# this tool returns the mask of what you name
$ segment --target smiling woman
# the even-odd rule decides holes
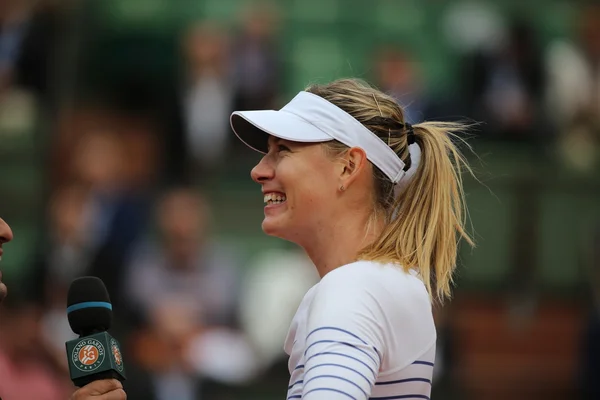
[[[322,280],[306,294],[292,322],[285,345],[291,377],[287,399],[350,399],[386,398],[429,399],[435,354],[436,332],[432,315],[432,301],[449,297],[459,239],[471,240],[465,231],[461,167],[468,167],[453,141],[454,133],[466,128],[458,124],[427,122],[412,126],[404,121],[404,112],[393,98],[357,80],[345,79],[322,85],[312,86],[301,92],[279,111],[239,111],[232,114],[230,123],[237,136],[250,147],[265,154],[251,172],[252,179],[261,185],[265,203],[263,229],[267,234],[291,241],[304,248],[319,272]]]

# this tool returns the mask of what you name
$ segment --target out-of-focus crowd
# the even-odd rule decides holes
[[[282,346],[289,322],[305,291],[318,280],[309,260],[297,249],[284,246],[248,253],[224,238],[238,230],[259,236],[260,198],[253,204],[241,190],[226,188],[231,177],[247,176],[256,156],[236,140],[228,124],[233,109],[279,108],[287,99],[283,83],[290,70],[283,54],[282,21],[286,10],[264,3],[245,6],[234,27],[212,19],[191,23],[171,46],[177,58],[176,74],[159,81],[145,81],[143,68],[117,82],[94,82],[85,90],[78,90],[84,75],[77,48],[92,52],[75,33],[80,22],[71,18],[85,1],[41,1],[1,0],[0,5],[0,159],[0,166],[24,156],[6,146],[23,132],[35,131],[32,148],[42,171],[35,201],[19,199],[20,179],[0,188],[0,214],[15,227],[15,242],[20,241],[20,225],[11,222],[11,209],[36,219],[33,251],[26,258],[26,263],[6,272],[11,292],[0,314],[0,396],[6,400],[65,400],[71,390],[63,344],[74,337],[65,318],[66,291],[72,279],[91,274],[102,278],[111,294],[115,315],[113,335],[121,341],[129,380],[125,384],[130,399],[283,399],[288,377]],[[555,162],[580,175],[595,175],[600,168],[600,6],[579,6],[569,36],[558,37],[543,46],[530,17],[513,18],[496,11],[492,3],[459,1],[446,9],[439,35],[444,35],[457,65],[450,91],[431,90],[424,72],[427,60],[400,45],[374,42],[365,62],[367,73],[357,73],[405,104],[409,121],[464,117],[485,123],[478,128],[472,144],[494,142],[553,155]],[[580,342],[585,358],[575,354],[580,380],[569,387],[598,397],[600,319],[598,275],[600,256],[593,250],[585,262],[591,266],[587,289],[596,301],[586,326],[590,334]],[[456,354],[448,316],[439,312],[440,344],[434,391],[438,399],[467,398],[455,373]],[[229,232],[214,224],[223,216],[242,214],[251,209],[256,227],[248,228],[248,219],[229,218]],[[515,291],[530,289],[531,277],[525,268],[516,272]],[[600,240],[596,235],[587,248],[600,249]],[[217,186],[230,197],[213,197]],[[526,253],[518,260],[529,263]],[[14,173],[7,168],[0,176]]]

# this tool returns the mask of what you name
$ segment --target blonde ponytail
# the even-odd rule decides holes
[[[464,130],[464,126],[456,123],[426,122],[413,126],[416,141],[421,148],[422,154],[418,169],[412,180],[394,200],[392,207],[393,215],[389,220],[379,238],[360,253],[359,258],[386,262],[397,260],[407,269],[416,268],[419,272],[431,295],[442,301],[451,295],[451,288],[457,257],[458,241],[463,238],[469,245],[475,245],[465,228],[466,216],[461,169],[470,170],[464,157],[457,148],[452,139],[457,138],[456,133]]]
[[[465,170],[472,173],[465,158],[460,152],[455,142],[461,141],[457,135],[468,127],[462,124],[446,122],[425,122],[413,125],[414,139],[421,149],[421,158],[416,173],[399,194],[395,194],[395,187],[379,169],[374,167],[375,192],[373,196],[374,204],[373,218],[385,218],[386,224],[378,238],[359,252],[358,259],[386,262],[398,262],[407,270],[414,269],[418,271],[432,298],[441,302],[450,296],[456,266],[458,245],[461,239],[474,246],[473,241],[466,231],[466,213],[461,172]],[[411,163],[403,110],[393,98],[373,88],[361,81],[353,79],[343,79],[324,85],[311,86],[305,90],[322,97],[347,112],[387,143],[409,167]],[[347,150],[347,146],[335,141],[323,144],[335,157]]]

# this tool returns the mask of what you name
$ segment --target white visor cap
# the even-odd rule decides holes
[[[316,143],[336,140],[350,147],[358,147],[364,150],[368,159],[375,165],[394,183],[398,183],[405,174],[404,168],[405,164],[388,145],[349,114],[321,97],[308,92],[302,91],[280,110],[237,111],[233,112],[230,119],[231,127],[240,140],[253,149],[264,154],[268,152],[268,135],[290,141],[308,143]]]

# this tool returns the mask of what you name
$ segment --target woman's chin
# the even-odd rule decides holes
[[[268,217],[263,220],[262,225],[262,229],[265,234],[275,237],[283,239],[287,239],[286,231],[289,231],[284,226],[284,225],[280,219],[271,217]]]
[[[273,221],[269,218],[265,218],[263,221],[261,226],[264,233],[270,236],[274,236],[279,237],[278,233],[279,229],[279,228],[278,224]]]

